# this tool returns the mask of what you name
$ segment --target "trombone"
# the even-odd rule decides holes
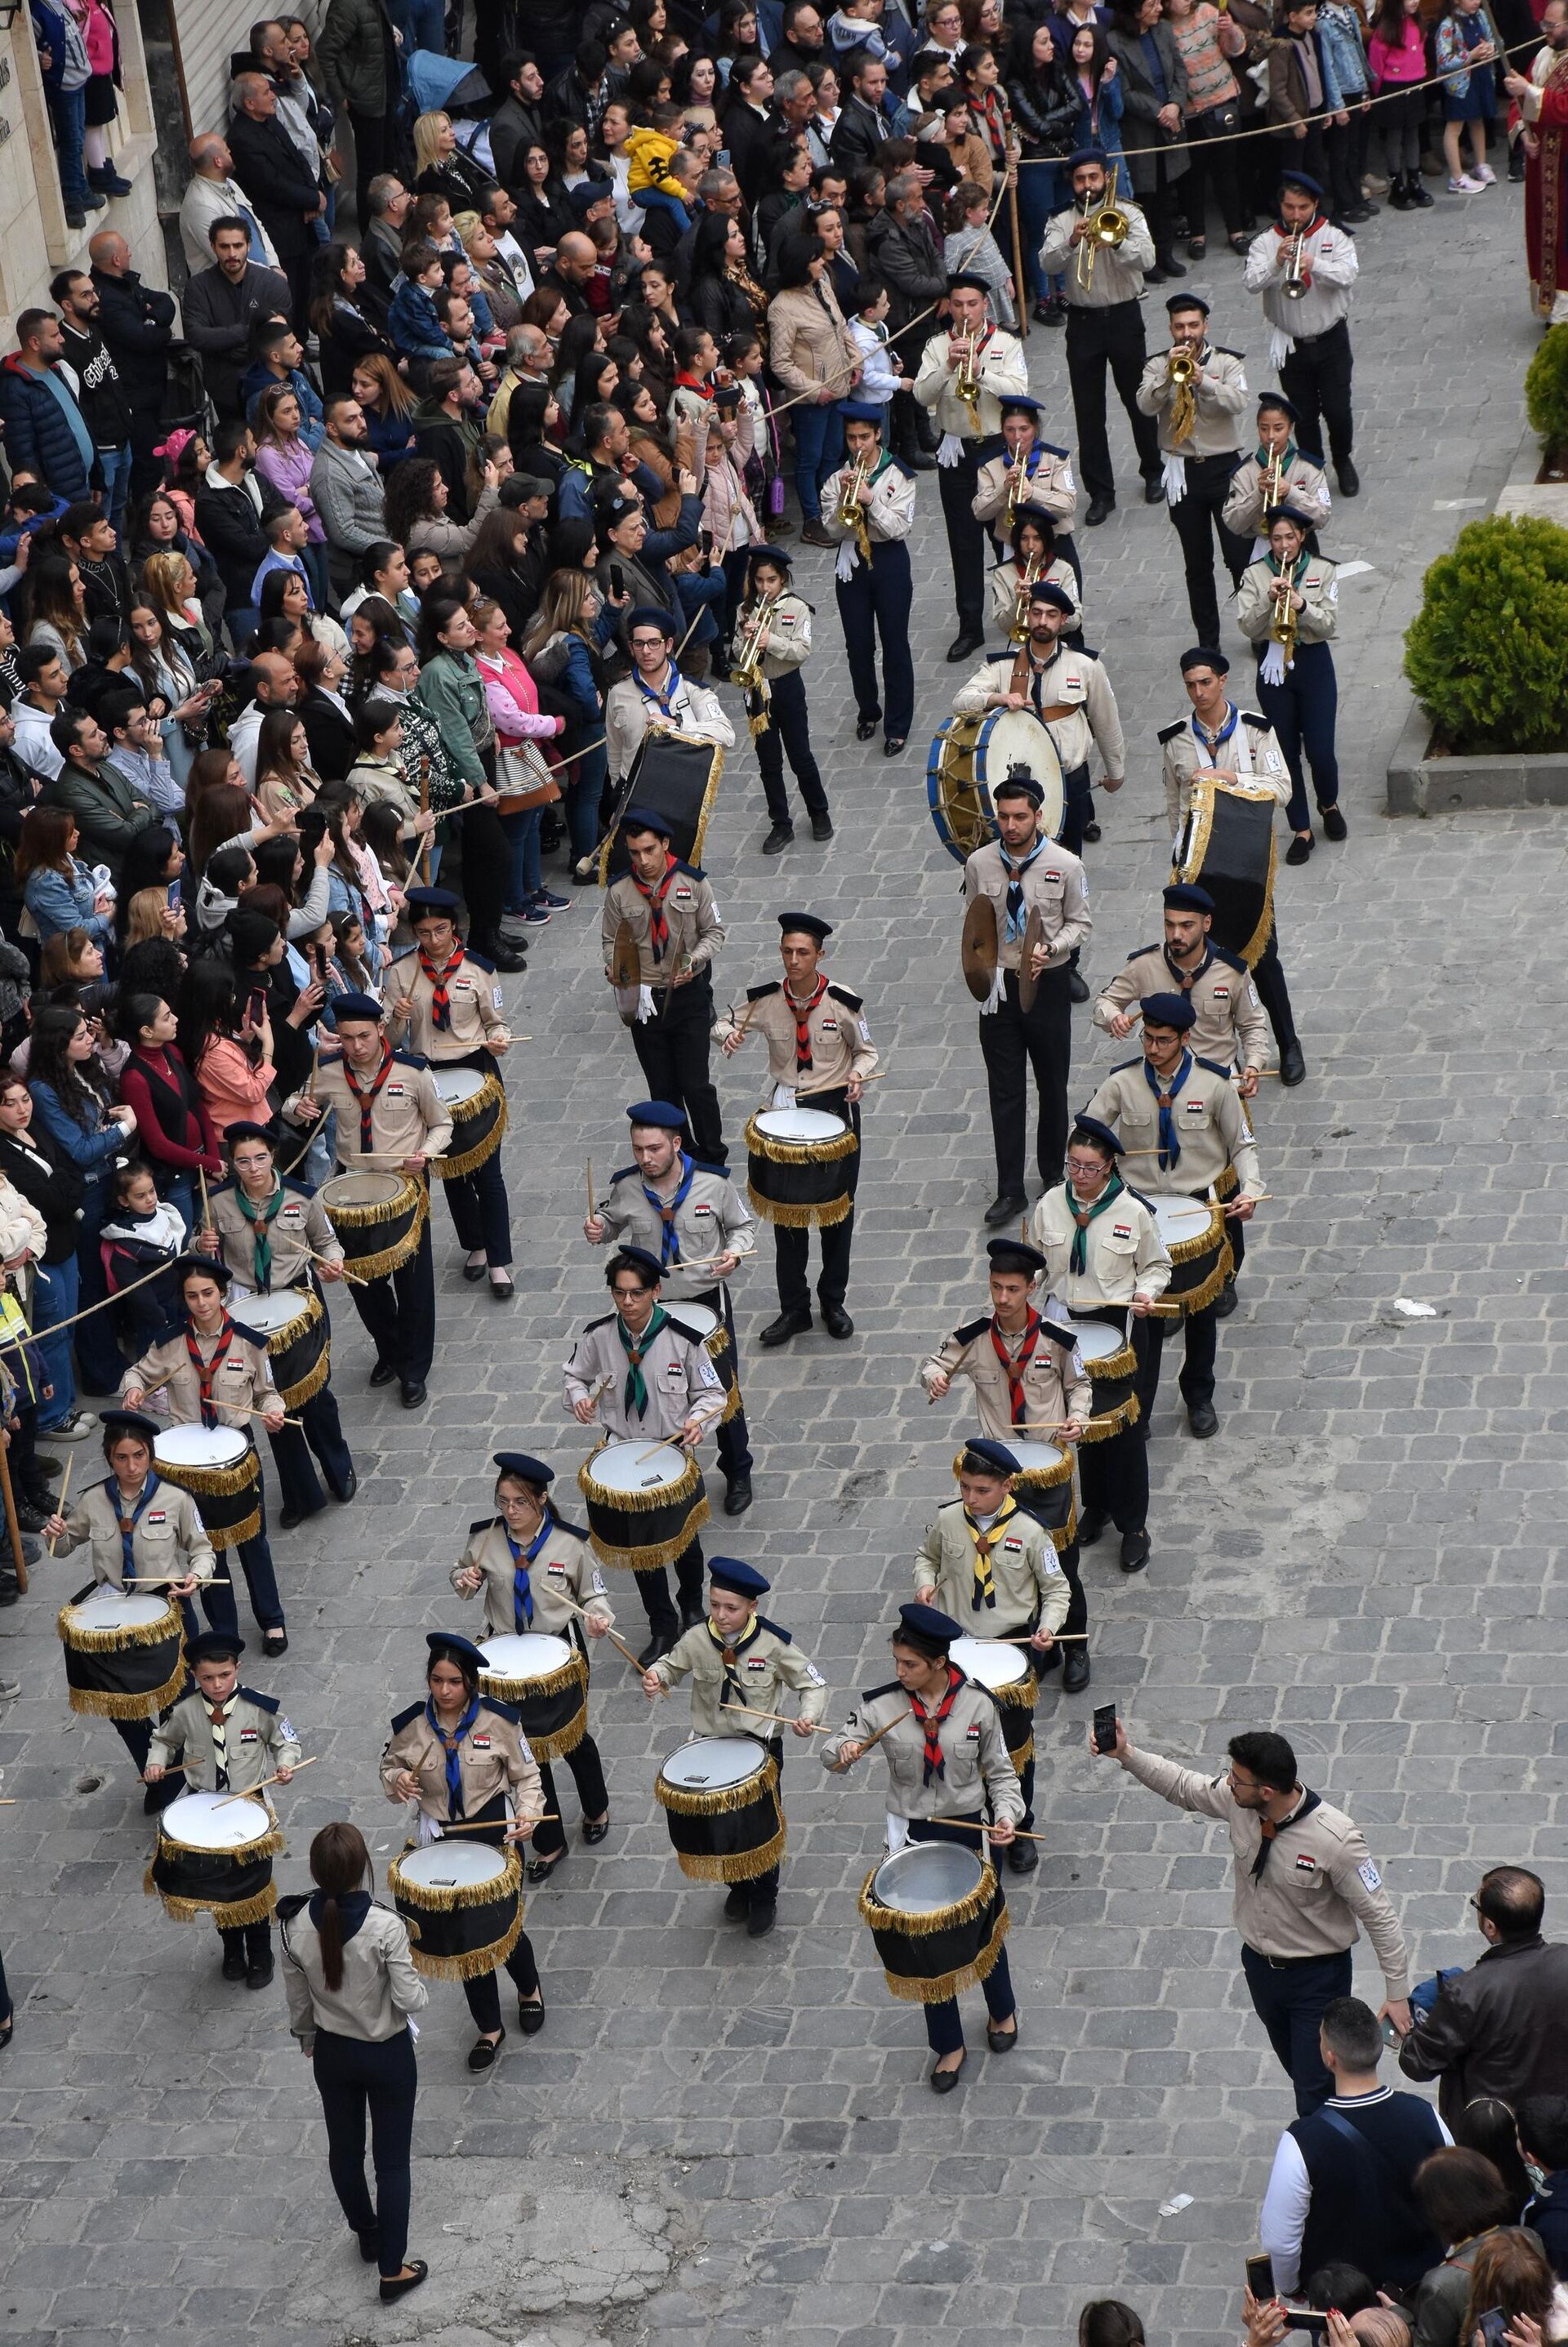
[[[867,486],[869,468],[865,458],[857,458],[852,471],[844,478],[836,518],[841,527],[853,532],[859,555],[869,568],[871,561],[871,547],[865,508],[860,500],[860,492]]]
[[[1114,250],[1124,242],[1129,232],[1129,223],[1124,213],[1112,202],[1108,189],[1105,198],[1091,214],[1086,215],[1089,222],[1089,234],[1080,241],[1075,273],[1077,285],[1086,293],[1091,289],[1095,261],[1101,250]]]
[[[1280,290],[1284,298],[1290,301],[1297,301],[1305,297],[1309,289],[1304,265],[1306,229],[1296,229],[1288,246],[1285,272]]]
[[[1028,633],[1028,617],[1030,592],[1040,575],[1044,560],[1043,555],[1031,555],[1027,561],[1022,578],[1016,591],[1013,616],[1009,630],[1009,641],[1015,644],[1021,644]]]
[[[731,682],[742,692],[751,733],[755,739],[769,728],[771,694],[763,669],[762,638],[768,627],[777,598],[762,598],[758,601],[739,651],[731,667]]]

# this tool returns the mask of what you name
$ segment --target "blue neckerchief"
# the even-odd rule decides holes
[[[1226,703],[1226,723],[1211,735],[1194,712],[1191,720],[1191,729],[1199,744],[1209,751],[1209,763],[1213,763],[1214,754],[1230,737],[1236,728],[1240,715],[1238,704]]]
[[[133,1551],[133,1539],[135,1527],[159,1488],[159,1477],[149,1469],[141,1491],[128,1520],[129,1529],[121,1505],[119,1487],[112,1473],[103,1485],[119,1524],[122,1547],[122,1582],[128,1583],[136,1578]]]
[[[370,1893],[363,1891],[339,1894],[336,1902],[340,1918],[342,1941],[344,1944],[355,1935],[366,1918],[373,1903]],[[326,1903],[325,1894],[318,1890],[311,1895],[308,1910],[311,1922],[320,1931]]]
[[[532,1628],[534,1611],[528,1568],[537,1558],[551,1530],[551,1519],[548,1507],[540,1531],[525,1552],[513,1538],[503,1519],[502,1528],[514,1564],[514,1620],[516,1634],[521,1636]]]
[[[643,1194],[661,1220],[661,1265],[666,1270],[680,1264],[680,1245],[674,1219],[676,1214],[688,1196],[694,1175],[695,1167],[692,1159],[682,1151],[679,1161],[682,1170],[681,1181],[672,1199],[667,1204],[645,1181],[642,1184]]]
[[[1143,1062],[1146,1082],[1160,1102],[1158,1163],[1162,1171],[1173,1170],[1180,1161],[1181,1150],[1170,1105],[1192,1072],[1193,1061],[1191,1051],[1184,1048],[1180,1064],[1168,1084],[1163,1083],[1146,1057]]]
[[[643,698],[655,703],[671,727],[679,725],[671,704],[682,681],[679,671],[672,659],[668,665],[668,680],[662,691],[648,684],[641,671],[634,670],[634,680]]]
[[[452,1736],[448,1737],[439,1723],[432,1697],[427,1697],[425,1708],[426,1720],[444,1747],[448,1813],[449,1820],[461,1819],[465,1813],[460,1759],[460,1746],[476,1722],[480,1699],[477,1693],[470,1700]]]
[[[1024,895],[1022,875],[1043,851],[1047,844],[1042,838],[1028,855],[1016,864],[1004,846],[999,851],[1009,877],[1006,903],[1005,938],[1009,942],[1020,940],[1026,925],[1024,911]]]

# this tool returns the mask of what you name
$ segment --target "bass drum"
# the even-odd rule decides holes
[[[934,738],[927,762],[927,786],[931,815],[942,845],[958,863],[998,836],[990,792],[1013,765],[1022,765],[1045,792],[1040,815],[1041,834],[1051,840],[1060,836],[1064,816],[1064,790],[1059,758],[1047,729],[1031,712],[999,710],[980,715],[955,716],[948,721]]]

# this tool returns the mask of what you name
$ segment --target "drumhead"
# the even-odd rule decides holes
[[[489,1638],[479,1645],[486,1672],[510,1679],[540,1677],[559,1669],[570,1660],[574,1649],[568,1640],[545,1634],[507,1635]]]
[[[443,1102],[451,1105],[457,1105],[472,1098],[483,1090],[488,1079],[485,1072],[467,1066],[451,1066],[432,1068],[436,1091]]]
[[[498,1881],[507,1872],[507,1859],[504,1850],[466,1839],[443,1839],[436,1843],[404,1854],[397,1860],[398,1872],[413,1884],[429,1891],[472,1888]]]
[[[196,1422],[179,1422],[159,1431],[154,1445],[155,1462],[173,1467],[220,1469],[237,1465],[251,1445],[245,1430],[221,1427],[208,1429]]]
[[[949,1651],[952,1660],[968,1677],[990,1689],[1023,1680],[1030,1667],[1025,1648],[999,1642],[961,1637],[954,1641]]]
[[[1202,1236],[1208,1231],[1212,1218],[1210,1208],[1202,1202],[1185,1198],[1152,1199],[1160,1238],[1167,1245],[1187,1243]]]
[[[763,1110],[756,1114],[755,1122],[760,1133],[775,1141],[802,1144],[831,1141],[839,1138],[846,1129],[844,1120],[823,1111],[796,1107]]]
[[[127,1631],[149,1626],[168,1614],[168,1600],[145,1593],[122,1593],[105,1583],[77,1604],[69,1604],[64,1609],[70,1623],[83,1631]]]
[[[1007,1447],[1018,1460],[1020,1473],[1038,1472],[1058,1468],[1061,1463],[1064,1454],[1059,1447],[1051,1443],[1015,1440],[1009,1440]]]
[[[691,1790],[705,1790],[736,1786],[763,1770],[769,1757],[761,1745],[747,1736],[734,1738],[707,1737],[695,1739],[682,1747],[665,1761],[661,1773],[670,1785]]]
[[[1076,1326],[1078,1350],[1086,1366],[1110,1357],[1124,1349],[1127,1341],[1122,1331],[1104,1322],[1077,1322]]]
[[[216,1852],[240,1849],[272,1831],[272,1820],[263,1802],[251,1798],[201,1791],[178,1797],[161,1814],[160,1829],[172,1841]]]
[[[235,1301],[231,1313],[235,1324],[264,1337],[292,1324],[308,1312],[313,1299],[309,1291],[300,1286],[287,1286],[264,1294],[253,1294]]]
[[[1050,776],[1053,745],[1040,720],[1030,711],[1003,710],[993,712],[979,731],[977,743],[982,753],[982,769],[991,793],[1014,764],[1024,766],[1043,787]]]
[[[668,1307],[671,1314],[688,1327],[699,1341],[706,1339],[719,1325],[718,1317],[710,1307],[677,1298]]]
[[[333,1206],[349,1208],[385,1205],[391,1204],[402,1194],[405,1186],[405,1178],[390,1173],[372,1170],[359,1170],[337,1174],[323,1184],[318,1194],[328,1211]]]
[[[979,1886],[983,1870],[978,1833],[974,1852],[951,1843],[912,1843],[885,1860],[876,1870],[872,1881],[872,1896],[879,1904],[903,1912],[924,1913],[948,1907],[972,1895]]]
[[[591,1456],[586,1470],[593,1481],[609,1491],[639,1492],[678,1482],[688,1472],[688,1456],[674,1445],[662,1444],[649,1456],[650,1444],[627,1441],[609,1444]]]

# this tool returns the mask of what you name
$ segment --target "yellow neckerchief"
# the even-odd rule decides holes
[[[982,1531],[966,1504],[961,1511],[975,1549],[973,1590],[971,1595],[971,1608],[977,1611],[983,1606],[994,1609],[996,1602],[991,1560],[991,1552],[1009,1520],[1017,1512],[1016,1499],[1009,1493],[989,1529]]]

